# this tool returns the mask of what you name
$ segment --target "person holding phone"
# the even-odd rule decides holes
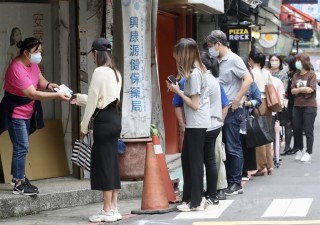
[[[171,74],[168,78],[168,81],[173,84],[176,84],[177,82],[176,78],[172,75]]]
[[[185,128],[182,155],[181,156],[184,183],[183,190],[183,204],[176,207],[181,211],[201,211],[205,209],[207,205],[206,200],[203,196],[203,180],[204,172],[203,168],[204,158],[204,149],[206,129],[210,126],[209,120],[210,122],[210,113],[209,90],[206,77],[206,68],[201,61],[197,44],[192,38],[181,38],[176,45],[175,44],[173,55],[176,60],[178,73],[178,77],[182,77],[186,78],[184,89],[184,92],[180,90],[179,85],[167,81],[167,86],[169,90],[175,92],[182,98],[183,102],[185,118]]]

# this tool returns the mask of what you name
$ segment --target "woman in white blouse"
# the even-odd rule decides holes
[[[103,190],[103,208],[96,214],[89,217],[90,222],[110,222],[123,219],[117,208],[118,194],[121,187],[118,160],[117,143],[121,130],[121,117],[117,107],[120,100],[120,94],[122,82],[121,75],[115,68],[112,60],[111,51],[111,45],[107,39],[99,38],[93,42],[91,51],[94,61],[97,66],[92,76],[91,82],[89,86],[88,95],[84,94],[76,94],[76,99],[70,102],[81,106],[85,106],[85,111],[81,123],[81,140],[88,132],[89,119],[93,119],[93,135],[94,143],[92,147],[91,160],[91,190]]]
[[[268,84],[269,80],[271,76],[270,72],[264,69],[266,57],[264,54],[257,49],[252,49],[249,54],[249,63],[251,67],[251,71],[254,77],[254,80],[258,87],[261,93],[261,97],[262,103],[259,108],[259,112],[260,112],[262,116],[267,116],[270,120],[270,124],[272,120],[272,112],[267,106],[265,89],[265,85]],[[271,143],[256,147],[256,154],[257,166],[258,170],[251,176],[262,176],[267,174],[271,175],[273,171],[273,160]]]

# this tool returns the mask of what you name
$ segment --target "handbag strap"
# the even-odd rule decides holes
[[[94,120],[97,116],[101,109],[98,109],[98,110],[95,115],[90,118],[88,128],[89,126],[89,130],[90,128],[93,129],[93,126]],[[91,123],[91,128],[90,126]]]
[[[258,112],[258,116],[261,116],[261,113],[259,107],[256,108]]]
[[[273,84],[272,80],[272,76],[270,72],[268,75],[268,80],[267,84]]]
[[[94,120],[100,111],[102,109],[98,109],[97,113],[93,116],[95,117],[92,117],[92,120]]]

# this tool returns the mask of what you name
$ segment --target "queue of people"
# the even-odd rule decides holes
[[[183,202],[177,209],[181,211],[194,211],[205,210],[207,204],[219,204],[219,200],[224,200],[227,196],[245,193],[240,182],[244,180],[249,180],[251,176],[259,176],[272,175],[280,153],[276,151],[276,145],[285,137],[286,144],[280,155],[296,154],[295,159],[304,162],[311,162],[314,123],[317,112],[317,105],[315,96],[317,82],[315,73],[311,69],[310,58],[304,53],[293,56],[289,56],[284,59],[275,54],[267,58],[262,52],[255,48],[251,50],[247,59],[243,59],[231,51],[228,45],[226,36],[221,30],[214,30],[207,36],[206,41],[208,48],[208,52],[201,52],[201,63],[198,58],[198,50],[195,42],[189,39],[181,39],[175,47],[174,54],[177,64],[178,78],[183,77],[177,84],[167,82],[168,89],[175,92],[173,104],[180,125],[185,129],[182,156],[182,166],[184,182],[183,191]],[[248,114],[256,116],[266,116],[273,128],[281,120],[281,124],[284,128],[285,132],[280,135],[281,140],[254,148],[248,149],[246,145],[246,119]],[[207,129],[204,135],[199,136],[193,134],[193,144],[198,146],[191,151],[190,136],[187,124],[199,118],[198,124],[202,121],[201,112],[209,106],[211,122],[200,128]],[[272,84],[279,98],[282,108],[281,112],[274,112],[268,107],[265,85]],[[218,160],[217,153],[217,147],[218,138],[221,134],[225,149],[226,159],[223,163],[226,176],[217,171]],[[209,105],[202,95],[201,87],[208,88]],[[202,63],[206,66],[207,71],[200,70],[196,77],[193,71]],[[221,179],[225,179],[226,187],[219,191],[217,182]],[[203,166],[205,167],[207,188],[203,191]],[[307,140],[307,149],[303,150],[303,134],[303,130]],[[193,66],[185,67],[187,62],[195,62]],[[223,94],[225,90],[227,103],[223,103]],[[295,143],[291,149],[291,141],[293,135]],[[217,85],[216,81],[218,81],[221,88],[219,93]],[[190,176],[190,168],[200,171],[194,171]],[[190,117],[190,106],[194,114]],[[189,157],[199,153],[197,157]],[[192,54],[194,58],[188,59]],[[183,48],[180,43],[185,43]],[[178,55],[177,50],[182,50]],[[211,141],[216,141],[215,146]],[[274,139],[279,136],[275,134]]]
[[[268,62],[265,55],[257,49],[252,49],[247,59],[243,59],[229,49],[226,34],[219,30],[214,30],[205,38],[209,51],[200,52],[197,44],[192,38],[183,38],[178,41],[173,50],[173,54],[177,67],[177,83],[167,81],[167,88],[174,93],[173,105],[179,125],[184,131],[183,145],[181,159],[184,183],[183,188],[183,203],[176,208],[183,212],[206,210],[207,204],[216,204],[230,196],[244,193],[241,181],[250,179],[249,171],[256,170],[251,176],[273,175],[275,144],[269,143],[255,148],[246,148],[246,119],[248,114],[258,116],[267,116],[271,124],[280,118],[279,113],[271,111],[267,106],[265,85],[271,82],[276,90],[287,118],[284,123],[286,144],[281,155],[296,154],[295,159],[304,162],[310,162],[313,149],[313,134],[315,118],[317,114],[316,92],[317,80],[312,68],[309,56],[303,53],[283,59],[277,55],[270,56]],[[88,132],[88,125],[92,120],[94,143],[92,147],[91,164],[91,189],[103,191],[103,208],[97,213],[89,217],[90,222],[111,222],[123,219],[117,205],[119,192],[121,188],[117,151],[117,143],[121,130],[121,117],[119,106],[122,83],[121,73],[115,68],[112,58],[111,45],[108,40],[101,38],[95,40],[90,51],[93,60],[97,67],[94,71],[89,86],[88,94],[77,93],[73,99],[62,92],[53,92],[54,88],[60,88],[57,84],[48,82],[42,75],[38,65],[41,61],[42,43],[38,38],[27,38],[21,43],[20,54],[12,60],[5,74],[4,86],[5,94],[0,104],[0,134],[7,129],[13,146],[12,171],[13,194],[34,195],[39,193],[38,188],[30,183],[25,174],[26,158],[29,148],[29,134],[43,127],[43,118],[40,100],[57,99],[64,101],[71,100],[71,104],[86,107],[80,125],[80,137],[82,141]],[[303,146],[303,131],[306,137],[306,150]],[[203,184],[204,166],[206,177],[206,188]],[[292,135],[294,140],[293,149],[291,144]]]

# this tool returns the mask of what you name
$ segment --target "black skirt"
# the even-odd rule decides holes
[[[108,191],[116,189],[121,189],[119,167],[118,158],[117,143],[120,136],[121,128],[121,118],[120,114],[116,108],[116,101],[100,110],[96,109],[95,114],[94,112],[93,135],[94,143],[92,148],[91,163],[91,190],[97,190]]]

